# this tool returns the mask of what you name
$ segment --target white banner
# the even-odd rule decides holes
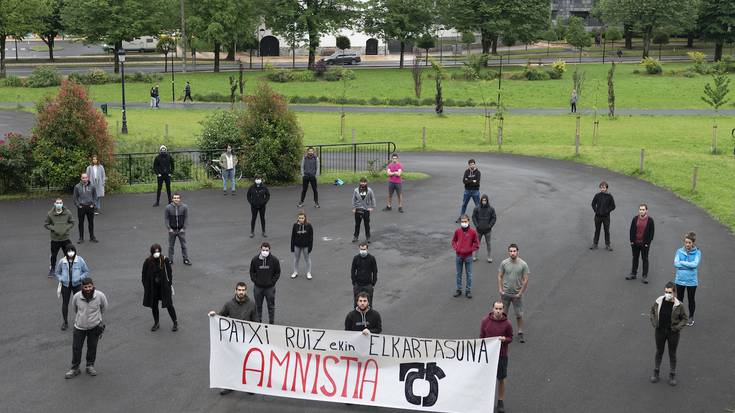
[[[354,332],[260,324],[216,316],[210,319],[210,387],[228,389],[283,397],[418,410],[448,412],[492,412],[494,407],[496,376],[501,342],[497,338],[477,339],[430,339],[373,334],[369,336]]]

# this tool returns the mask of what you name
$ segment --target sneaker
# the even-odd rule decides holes
[[[303,206],[303,202],[299,202],[297,205],[297,208],[302,208]]]
[[[227,196],[227,192],[225,191],[223,191],[223,196]]]
[[[686,325],[690,327],[691,327],[695,325],[695,321],[694,318],[691,318]]]
[[[392,207],[391,206],[387,206],[383,208],[383,211],[391,211],[392,209]]]
[[[159,203],[158,202],[154,204],[153,203],[152,207],[159,207]]]
[[[95,376],[97,375],[97,371],[95,370],[94,366],[90,365],[91,366],[87,366],[86,369],[85,368],[87,374],[91,376]]]
[[[233,390],[229,389],[223,389],[220,391],[220,395],[226,395],[233,392]]]
[[[294,271],[291,275],[291,277],[292,279],[297,277],[298,276],[298,272]]]
[[[48,276],[47,274],[48,278],[54,278],[55,276],[55,274],[53,269],[49,269]]]
[[[73,368],[71,369],[65,373],[65,377],[66,379],[70,379],[81,374],[81,373],[80,369],[76,368]]]
[[[254,236],[254,234],[252,231],[249,236],[251,238],[255,237]]]
[[[654,370],[654,371],[653,375],[649,378],[649,381],[652,383],[658,383],[660,379],[659,372],[658,370]]]
[[[151,328],[150,330],[153,332],[158,330],[160,326],[159,327],[159,323],[155,323]]]
[[[60,328],[62,331],[66,331],[68,328],[68,322],[66,321],[64,321],[61,326]]]
[[[399,213],[403,213],[404,211],[403,207],[399,207],[398,209]]]
[[[188,259],[184,259],[183,261],[184,265],[191,266],[192,264],[190,260]]]
[[[90,242],[94,243],[98,243],[99,242],[96,238],[92,238],[91,240],[90,238]]]
[[[369,245],[371,242],[370,237],[367,237],[366,240],[366,241]]]
[[[453,296],[454,297],[458,297],[462,295],[462,291],[460,290],[456,290],[456,291]]]
[[[307,272],[306,276],[308,280],[311,280],[313,278],[311,273],[309,272]]]
[[[676,386],[678,383],[675,377],[675,375],[674,373],[670,373],[668,382],[671,387]]]
[[[606,245],[605,249],[608,251],[612,252],[613,251],[613,247],[612,249],[611,245],[607,244],[609,245]]]
[[[457,218],[455,221],[455,223],[458,223],[456,224],[460,223],[460,218]]]
[[[624,278],[627,280],[634,280],[638,277],[636,276],[638,275],[630,273],[632,274],[630,274]]]
[[[176,321],[174,321],[172,328],[172,332],[177,332],[178,330],[178,322]]]
[[[320,207],[321,206],[317,203],[313,206],[315,206],[315,208],[319,209]]]
[[[99,211],[95,211],[94,214],[94,215],[98,215],[101,213]]]
[[[598,249],[598,245],[597,244],[593,244],[588,248],[591,250]]]
[[[648,284],[647,276],[643,276],[641,280],[643,284]]]
[[[518,335],[519,341],[520,343],[524,343],[526,342],[525,339],[524,334],[523,332],[519,332]]]
[[[80,238],[77,243],[80,244],[84,243],[84,239],[82,238]]]
[[[231,191],[230,195],[232,196],[236,196],[236,191]]]
[[[489,263],[493,263],[493,259],[491,258],[487,258],[487,262]]]
[[[352,241],[353,243],[358,242],[358,237],[354,236],[356,237],[353,237]]]
[[[472,299],[472,293],[470,291],[466,291],[465,296],[467,297],[465,298]]]
[[[475,262],[479,259],[475,256],[473,256],[472,259],[473,262]]]
[[[504,407],[503,400],[498,400],[496,411],[498,413],[505,413]]]

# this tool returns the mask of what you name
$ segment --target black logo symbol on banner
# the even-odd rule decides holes
[[[405,382],[404,390],[406,399],[409,403],[426,407],[432,406],[436,403],[439,393],[439,380],[446,376],[443,370],[433,362],[425,364],[423,363],[400,363],[399,380]],[[423,398],[413,393],[413,384],[415,380],[426,380],[429,384],[429,394]]]

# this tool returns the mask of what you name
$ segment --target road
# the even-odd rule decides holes
[[[662,189],[636,179],[571,162],[492,154],[404,154],[401,159],[406,169],[429,172],[431,179],[405,183],[406,213],[375,212],[372,250],[381,268],[375,296],[386,333],[422,337],[477,337],[479,322],[497,296],[495,272],[509,242],[516,242],[532,273],[525,298],[527,344],[511,343],[506,405],[511,412],[719,412],[735,407],[735,345],[735,325],[732,321],[732,254],[735,237],[699,208]],[[0,202],[2,228],[0,272],[3,276],[0,353],[0,397],[5,412],[77,412],[80,407],[92,411],[231,412],[235,411],[290,412],[393,411],[234,393],[224,397],[208,387],[208,309],[217,308],[230,298],[235,281],[246,280],[247,265],[262,240],[247,238],[247,209],[242,187],[236,197],[223,197],[218,189],[182,193],[189,209],[188,241],[193,267],[183,267],[177,250],[174,277],[180,331],[172,334],[167,314],[162,312],[162,329],[152,334],[150,311],[141,306],[140,266],[150,244],[166,240],[161,208],[151,208],[152,194],[109,195],[96,222],[99,244],[80,244],[78,253],[87,260],[97,287],[109,296],[108,329],[98,351],[97,377],[62,378],[70,362],[71,332],[61,332],[55,282],[46,278],[48,237],[41,224],[52,200],[38,199]],[[278,285],[276,319],[281,324],[339,329],[352,300],[348,266],[357,249],[350,241],[353,223],[349,203],[351,187],[320,186],[321,210],[306,205],[317,239],[313,254],[314,279],[282,277]],[[647,315],[653,300],[662,293],[664,283],[671,279],[673,253],[681,244],[680,234],[694,229],[703,253],[698,294],[697,326],[683,330],[679,346],[678,387],[649,383],[654,353],[654,334]],[[475,157],[483,174],[483,188],[498,211],[498,221],[493,233],[493,265],[478,260],[474,268],[474,299],[454,298],[454,259],[449,243],[462,191],[460,178],[468,157]],[[657,230],[651,253],[651,284],[623,280],[629,269],[628,226],[640,202],[648,202]],[[291,270],[288,237],[295,216],[298,186],[272,188],[268,211],[270,242],[287,275]],[[608,181],[618,207],[611,217],[614,252],[588,250],[594,221],[589,203],[601,179]],[[385,201],[386,184],[374,182],[379,206]],[[669,373],[666,356],[662,372]]]

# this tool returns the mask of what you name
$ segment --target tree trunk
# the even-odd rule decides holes
[[[686,47],[689,48],[693,48],[694,44],[694,33],[688,33],[687,36],[687,43]]]
[[[219,42],[214,42],[214,72],[217,73],[220,71],[220,55],[221,43]]]
[[[251,69],[253,68],[252,61],[253,53],[253,49],[250,49],[248,55],[249,53],[249,69]]]
[[[481,30],[481,39],[482,53],[484,54],[488,54],[490,53],[491,45],[491,35],[485,30]]]
[[[167,53],[164,53],[164,73],[167,73],[167,63],[168,65]]]
[[[57,34],[58,33],[52,33],[47,35],[41,34],[40,37],[45,44],[46,44],[48,48],[49,58],[50,61],[54,61],[54,56],[53,51],[55,43],[55,38]]]
[[[400,58],[399,69],[403,69],[404,65],[404,58],[405,46],[405,42],[406,41],[402,40],[400,42]]]
[[[652,29],[645,29],[642,34],[643,34],[643,47],[642,58],[650,57],[649,56],[650,52],[651,40],[651,35]]]
[[[583,49],[581,46],[579,49],[579,58],[578,62],[581,63],[582,63],[582,55]]]
[[[628,25],[624,25],[624,30],[625,48],[631,50],[633,47],[632,41],[633,37],[633,33],[632,28]]]
[[[234,41],[232,43],[228,43],[227,48],[227,55],[225,59],[225,60],[230,61],[234,61],[235,59],[235,51],[236,45]]]
[[[115,74],[119,73],[120,69],[120,64],[118,55],[118,51],[123,48],[122,47],[122,40],[119,40],[114,43],[114,72]]]
[[[491,38],[491,44],[492,48],[491,53],[495,55],[497,55],[497,49],[499,36],[497,34],[493,34]]]
[[[425,57],[425,61],[426,61],[425,65],[428,66],[429,64],[429,49],[425,49],[426,52]]]
[[[6,74],[5,63],[6,54],[5,51],[6,37],[4,34],[0,34],[0,78],[5,78]]]
[[[724,41],[720,39],[715,42],[715,47],[714,58],[714,62],[721,61],[723,53],[723,51]]]

